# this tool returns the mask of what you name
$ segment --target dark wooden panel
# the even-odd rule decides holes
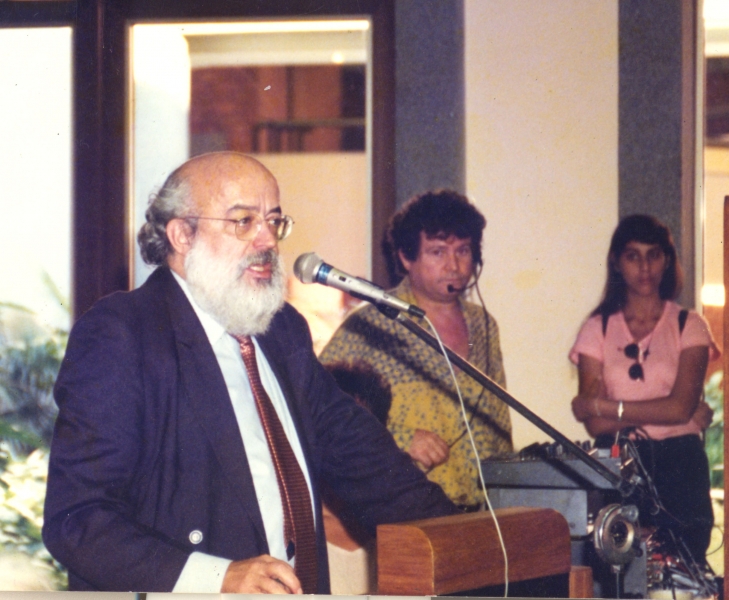
[[[74,79],[73,108],[74,112],[73,291],[74,317],[80,316],[99,298],[112,292],[129,287],[129,273],[126,218],[126,167],[125,163],[127,120],[127,32],[123,13],[114,3],[101,0],[83,0],[79,2],[74,37],[73,75]]]
[[[76,2],[70,1],[0,1],[0,27],[30,27],[63,26],[73,25],[76,15]]]
[[[329,15],[372,15],[383,1],[379,0],[204,0],[179,0],[175,2],[164,0],[134,0],[126,2],[128,19],[166,20],[226,18],[271,17],[285,17],[289,16],[318,18]]]
[[[372,123],[372,279],[379,285],[386,288],[390,286],[385,257],[380,247],[390,218],[396,206],[395,155],[395,53],[394,4],[393,0],[388,0],[379,3],[372,15],[372,72],[373,90]]]

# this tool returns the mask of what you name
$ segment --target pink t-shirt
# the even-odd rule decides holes
[[[710,359],[718,358],[720,354],[705,318],[690,310],[683,331],[679,332],[679,314],[682,308],[674,302],[666,301],[663,313],[652,332],[638,342],[644,379],[632,380],[629,375],[629,369],[637,360],[626,357],[624,348],[635,341],[625,321],[622,310],[609,317],[606,331],[603,336],[602,318],[599,314],[588,319],[582,327],[568,356],[573,363],[578,364],[580,353],[591,357],[603,363],[603,377],[608,399],[638,401],[664,397],[669,395],[674,385],[681,351],[689,347],[709,346]],[[646,425],[642,427],[650,437],[658,440],[687,434],[700,434],[700,428],[692,421],[679,425]]]

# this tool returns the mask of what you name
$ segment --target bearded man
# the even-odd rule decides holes
[[[145,261],[159,266],[140,289],[103,298],[75,324],[55,390],[59,413],[52,443],[43,533],[47,549],[68,569],[70,589],[87,590],[267,593],[329,593],[329,581],[319,488],[324,482],[369,531],[379,524],[456,513],[440,488],[423,477],[375,418],[338,389],[333,379],[316,360],[306,322],[284,299],[284,275],[277,244],[290,232],[293,222],[281,212],[277,180],[257,160],[230,151],[196,157],[177,169],[152,199],[138,238]]]

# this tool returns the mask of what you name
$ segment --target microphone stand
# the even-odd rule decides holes
[[[446,346],[444,346],[447,356],[452,362],[473,379],[557,442],[561,444],[576,457],[595,471],[604,478],[625,497],[630,494],[637,482],[626,480],[612,471],[518,401],[504,389],[485,374]],[[441,347],[437,340],[433,335],[411,319],[404,316],[399,310],[380,303],[374,303],[379,311],[389,318],[399,323],[427,344],[440,353]]]

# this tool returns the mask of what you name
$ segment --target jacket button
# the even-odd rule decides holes
[[[193,530],[189,535],[189,539],[192,544],[199,544],[203,539],[203,533],[199,530]]]

